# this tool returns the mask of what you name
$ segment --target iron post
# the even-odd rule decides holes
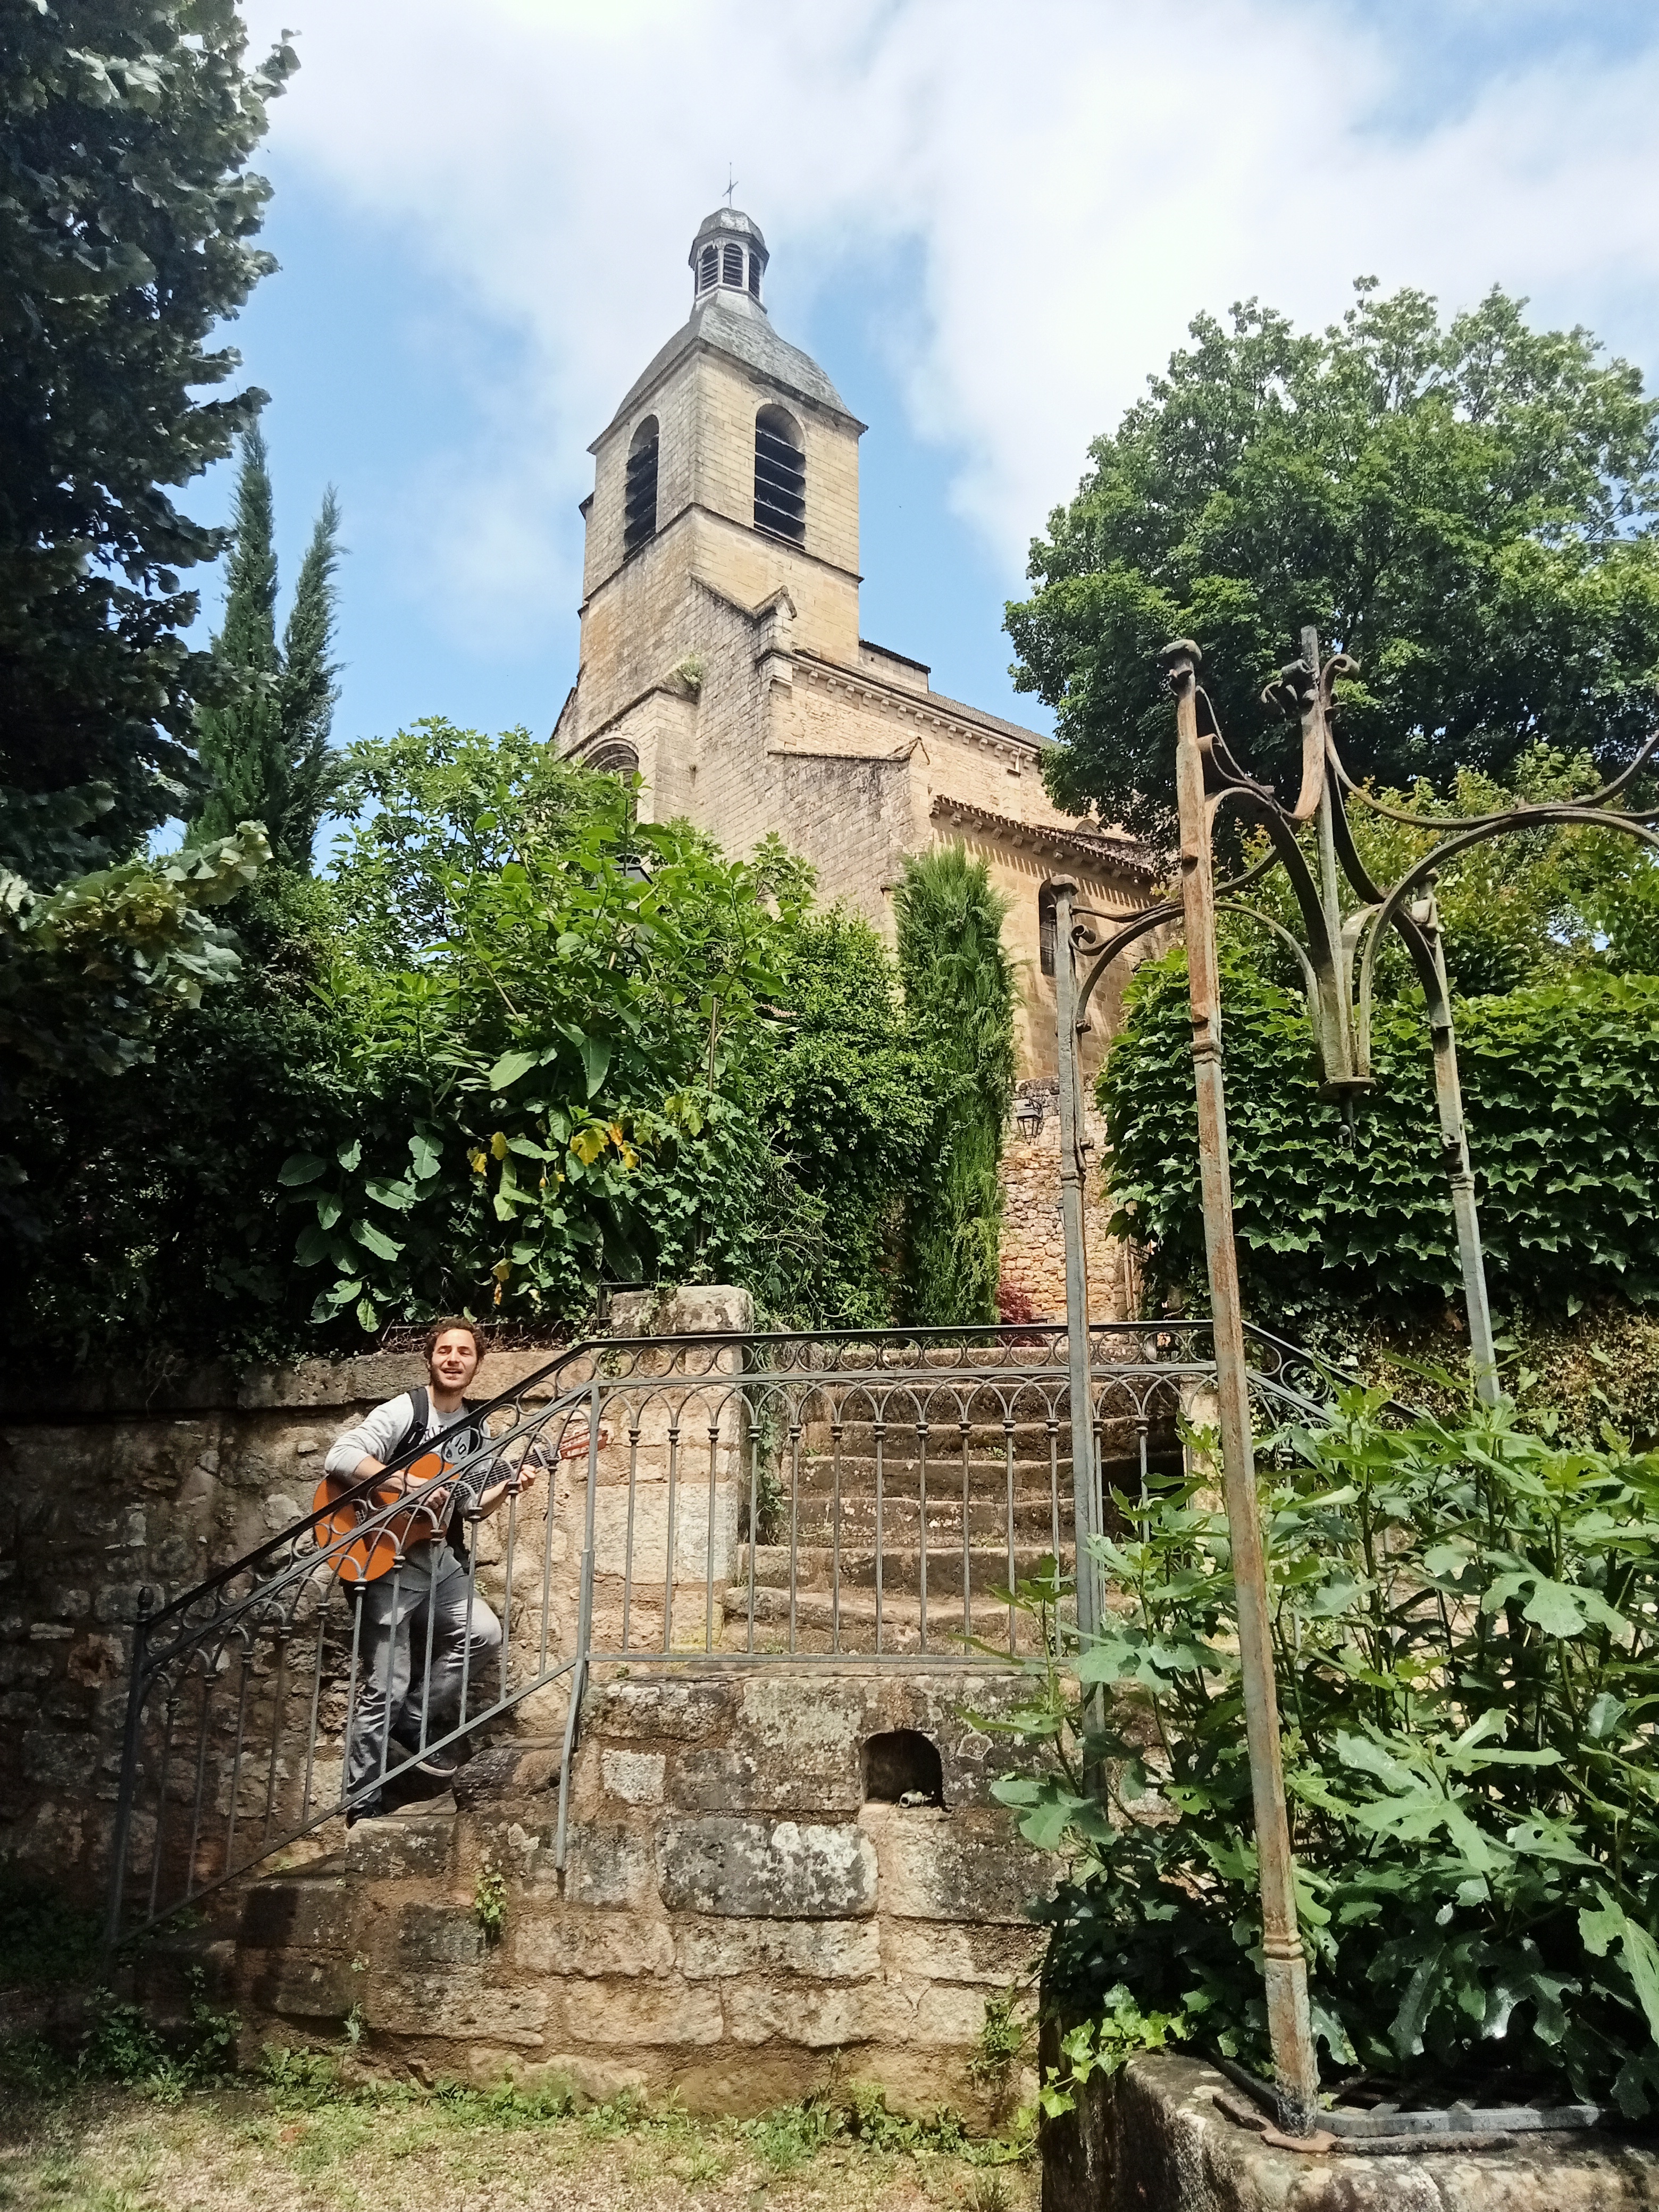
[[[1196,706],[1198,648],[1184,640],[1164,656],[1176,701],[1180,868],[1188,956],[1204,1216],[1222,1463],[1237,1603],[1241,1676],[1251,1778],[1263,1925],[1264,1978],[1271,2046],[1286,2132],[1309,2133],[1317,2109],[1318,2074],[1309,2003],[1306,1962],[1298,1929],[1273,1670],[1266,1559],[1255,1479],[1245,1345],[1233,1229],[1225,1111],[1211,828]]]
[[[1425,931],[1431,950],[1437,990],[1430,999],[1429,1012],[1442,1151],[1450,1191],[1464,1291],[1475,1388],[1483,1402],[1496,1403],[1500,1389],[1472,1166],[1462,1109],[1455,1032],[1443,941],[1431,904],[1431,922]]]
[[[1100,1613],[1098,1576],[1088,1539],[1097,1531],[1094,1435],[1084,1204],[1083,1109],[1072,912],[1079,885],[1073,878],[1051,878],[1055,903],[1058,1071],[1061,1209],[1065,1249],[1067,1335],[1079,1632],[1085,1639],[1098,1632]]]
[[[139,1734],[144,1692],[144,1673],[152,1597],[149,1585],[143,1584],[137,1592],[128,1695],[123,1738],[122,1761],[112,1838],[110,1889],[102,1954],[104,1978],[107,1981],[110,1964],[119,1939],[124,1902],[125,1869],[130,1847],[136,1787]]]

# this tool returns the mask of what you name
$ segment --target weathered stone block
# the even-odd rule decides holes
[[[574,1830],[568,1844],[566,1893],[572,1904],[605,1907],[635,1907],[649,1899],[657,1871],[647,1836],[617,1824],[590,1823]]]
[[[538,2049],[544,2042],[552,2002],[551,1993],[540,1986],[497,1986],[484,1978],[486,1969],[456,1966],[437,1972],[410,1972],[376,1978],[365,2007],[372,2027],[398,2034],[464,2042],[486,2040],[518,2048]]]
[[[1056,2212],[1125,2212],[1153,2206],[1160,2212],[1523,2212],[1523,2208],[1548,2207],[1551,2212],[1650,2212],[1659,2204],[1659,2150],[1593,2136],[1515,2136],[1508,2148],[1445,2148],[1404,2156],[1292,2150],[1265,2143],[1261,2134],[1231,2122],[1214,2103],[1218,2091],[1238,2100],[1222,2075],[1194,2059],[1161,2056],[1135,2060],[1114,2080],[1103,2103],[1106,2140],[1099,2148],[1072,2142],[1045,2150],[1045,2202]]]
[[[275,1879],[260,1882],[250,1891],[244,1904],[239,1941],[252,1949],[274,1950],[285,1948],[324,1949],[346,1946],[350,1941],[352,1899],[345,1881],[340,1878]]]
[[[879,1834],[885,1911],[898,1917],[960,1923],[1026,1923],[1028,1901],[1048,1894],[1057,1878],[1058,1861],[1019,1842],[1005,1816],[866,1807],[862,1825]]]
[[[675,1948],[681,1972],[690,1980],[732,1978],[779,1972],[815,1981],[853,1981],[871,1978],[882,1971],[880,1929],[874,1920],[786,1921],[716,1919],[679,1925]]]
[[[620,1987],[596,1981],[568,1992],[565,2008],[567,2031],[572,2040],[626,2051],[640,2045],[708,2046],[721,2041],[724,2026],[719,1994],[713,1986],[690,1987],[672,1978],[651,1984]]]
[[[872,1912],[876,1904],[877,1857],[870,1839],[858,1827],[715,1816],[666,1822],[659,1837],[659,1888],[664,1905],[672,1911],[687,1911],[754,1917],[809,1919],[854,1917]]]
[[[100,1747],[84,1732],[60,1733],[39,1729],[25,1731],[22,1741],[22,1771],[26,1780],[58,1789],[77,1790],[86,1787]]]
[[[952,1926],[946,1923],[897,1922],[888,1933],[886,1956],[887,1967],[907,1982],[1011,1985],[1026,1981],[1044,1945],[1044,1931],[1030,1926],[1021,1929],[996,1925]]]
[[[738,1981],[722,1987],[726,2033],[738,2044],[753,2045],[778,2041],[817,2050],[844,2048],[871,2040],[877,2031],[866,1992],[859,1987],[830,1989],[780,1988],[763,1981]]]
[[[732,1686],[724,1681],[623,1680],[601,1684],[591,1690],[584,1702],[583,1733],[590,1741],[596,1737],[645,1740],[664,1735],[678,1743],[699,1741],[731,1723],[734,1704]]]
[[[511,1955],[514,1966],[523,1971],[588,1978],[660,1976],[673,1972],[676,1948],[668,1923],[627,1912],[586,1913],[568,1911],[539,1913],[515,1923],[510,1929]]]
[[[601,1778],[605,1793],[633,1805],[658,1805],[663,1801],[665,1759],[661,1753],[606,1750],[601,1755]]]
[[[337,1956],[308,1956],[303,1952],[284,1951],[270,1954],[252,1978],[248,1998],[256,2009],[302,2020],[344,2020],[362,1996],[363,1977],[352,1970],[348,1960]]]
[[[631,1530],[627,1485],[606,1484],[595,1496],[595,1572],[600,1576],[620,1578],[631,1571],[636,1592],[642,1599],[654,1594],[659,1603],[667,1567],[670,1512],[666,1480],[638,1482],[633,1500]],[[687,1589],[701,1595],[707,1578],[721,1587],[736,1573],[739,1498],[738,1484],[731,1480],[716,1481],[712,1502],[706,1480],[687,1480],[678,1486],[673,1510],[673,1579],[680,1593],[676,1613],[693,1603]]]
[[[400,1960],[407,1964],[472,1965],[483,1959],[486,1949],[485,1932],[474,1915],[454,1908],[414,1904],[404,1906],[399,1919],[397,1949]]]
[[[453,1824],[442,1819],[410,1820],[398,1818],[360,1822],[349,1831],[346,1839],[346,1862],[353,1873],[374,1881],[414,1876],[441,1875],[448,1869],[453,1838]]]

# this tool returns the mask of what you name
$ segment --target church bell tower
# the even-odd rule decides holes
[[[693,293],[689,319],[643,370],[594,444],[594,490],[583,506],[586,525],[580,683],[560,721],[559,750],[584,753],[650,690],[691,664],[705,659],[703,603],[710,593],[751,613],[786,595],[794,644],[835,661],[856,662],[858,641],[858,442],[865,426],[851,415],[821,368],[774,330],[764,297],[769,254],[759,227],[744,212],[722,206],[699,225],[688,257]]]

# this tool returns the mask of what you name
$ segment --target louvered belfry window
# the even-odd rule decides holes
[[[749,259],[748,276],[748,291],[758,301],[761,293],[761,266],[759,257],[751,251]]]
[[[700,291],[710,289],[717,283],[719,274],[719,252],[715,244],[712,240],[702,248],[699,257],[698,271],[698,288]]]
[[[767,407],[757,417],[754,504],[755,527],[799,544],[805,541],[805,460],[796,425],[781,408]]]
[[[659,439],[657,418],[649,416],[635,432],[626,465],[624,517],[624,556],[634,553],[653,536],[656,531]]]
[[[737,243],[729,241],[724,246],[722,279],[725,284],[742,289],[744,280],[744,258],[742,246]]]

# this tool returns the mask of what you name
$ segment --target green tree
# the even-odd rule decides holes
[[[998,1171],[1013,1088],[1013,974],[1000,937],[1006,903],[991,887],[986,866],[954,844],[908,860],[895,896],[898,963],[912,1029],[928,1038],[948,1079],[936,1161],[913,1201],[909,1221],[909,1290],[913,1319],[929,1324],[987,1323],[998,1319],[999,1249],[1002,1202]]]
[[[1307,622],[1361,662],[1359,678],[1340,687],[1344,750],[1355,773],[1443,787],[1458,767],[1503,776],[1538,738],[1616,767],[1651,726],[1659,655],[1659,409],[1630,363],[1603,361],[1589,332],[1532,330],[1518,301],[1498,292],[1443,325],[1431,298],[1409,289],[1381,300],[1364,279],[1342,322],[1315,336],[1253,300],[1233,307],[1230,328],[1206,314],[1114,434],[1094,441],[1089,475],[1030,550],[1032,597],[1007,609],[1018,683],[1057,709],[1059,743],[1045,767],[1055,798],[1164,841],[1172,820],[1172,733],[1154,656],[1172,636],[1197,638],[1223,730],[1258,774],[1293,782],[1295,734],[1261,713],[1256,695]]]
[[[1659,951],[1652,923],[1659,912],[1659,855],[1626,833],[1551,825],[1495,838],[1455,856],[1437,872],[1434,889],[1453,991],[1465,999],[1500,994],[1592,969],[1652,975]],[[1384,790],[1380,799],[1433,826],[1421,830],[1353,804],[1348,811],[1356,851],[1374,881],[1391,884],[1468,817],[1503,811],[1522,801],[1538,805],[1582,797],[1597,787],[1598,772],[1588,752],[1569,758],[1540,744],[1521,754],[1508,783],[1473,769],[1459,769],[1443,799],[1424,780],[1410,791]],[[1224,910],[1219,929],[1261,974],[1299,991],[1301,975],[1285,943],[1244,916]],[[1402,942],[1392,933],[1378,951],[1376,985],[1379,995],[1421,1007],[1421,986]],[[1249,902],[1300,935],[1303,921],[1286,873],[1276,868],[1249,890]],[[1260,832],[1245,839],[1245,858],[1266,858],[1268,841]],[[1310,829],[1302,835],[1310,864],[1316,867]]]
[[[300,873],[309,873],[317,829],[339,785],[342,769],[329,744],[337,669],[331,661],[338,556],[338,508],[333,489],[327,490],[301,567],[281,647],[276,638],[277,567],[273,542],[273,501],[265,442],[256,425],[243,435],[223,625],[212,650],[235,688],[228,700],[198,710],[198,748],[211,781],[196,818],[197,835],[212,838],[246,818],[264,823],[276,862]]]
[[[1,860],[48,889],[69,872],[125,859],[146,832],[173,813],[191,776],[194,701],[215,674],[210,656],[188,650],[182,635],[198,610],[179,573],[217,553],[222,535],[189,520],[167,494],[228,452],[264,401],[258,389],[206,400],[196,394],[231,379],[240,356],[208,343],[216,323],[237,310],[272,261],[252,245],[270,187],[245,167],[266,126],[266,108],[297,63],[285,42],[255,69],[246,66],[246,33],[231,0],[0,0],[0,785],[11,787],[0,811]],[[78,823],[58,812],[44,852],[27,842],[43,817],[26,799],[69,790],[86,801]]]

